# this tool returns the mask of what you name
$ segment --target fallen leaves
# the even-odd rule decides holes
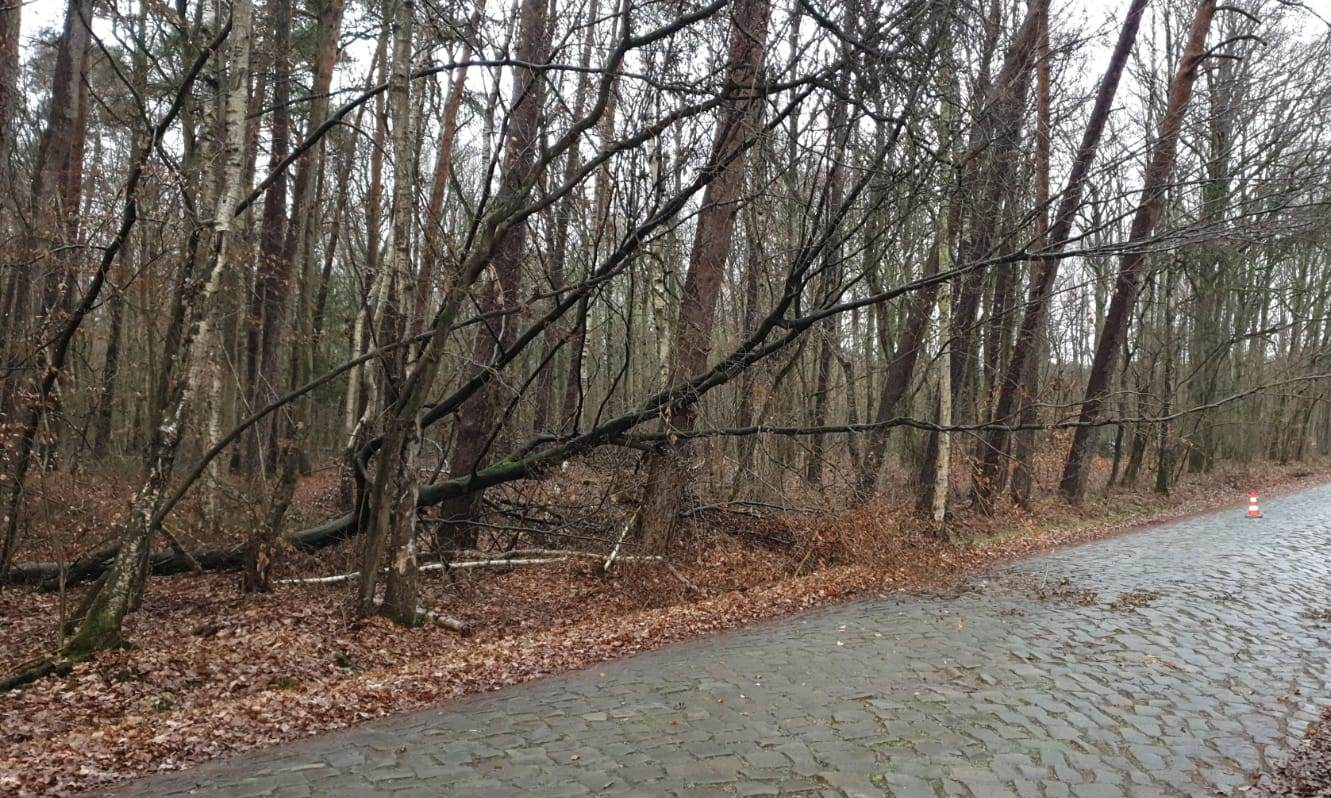
[[[1149,606],[1153,601],[1160,597],[1159,591],[1138,590],[1120,593],[1114,600],[1109,603],[1109,608],[1115,610],[1137,609]]]
[[[422,579],[422,603],[470,622],[477,632],[467,639],[435,626],[404,631],[380,619],[357,620],[349,610],[348,586],[284,586],[276,594],[240,596],[231,574],[153,579],[141,610],[131,617],[126,631],[137,647],[74,665],[67,677],[45,679],[6,697],[0,712],[0,792],[22,795],[67,793],[356,724],[372,717],[428,706],[465,693],[483,692],[852,597],[902,590],[966,589],[965,576],[1020,557],[1192,512],[1229,497],[1210,486],[1168,499],[1105,500],[1075,514],[1053,505],[1036,508],[1036,516],[970,521],[973,540],[949,544],[912,525],[905,506],[877,505],[819,519],[801,515],[769,522],[745,517],[748,533],[738,536],[699,531],[676,553],[673,564],[697,591],[657,566],[623,563],[607,578],[593,564],[563,563],[538,569]],[[58,595],[6,590],[0,594],[0,669],[48,647],[61,611]],[[350,555],[335,550],[305,564],[309,573],[345,570]],[[756,534],[777,535],[798,541],[788,548],[752,545]],[[64,599],[76,606],[79,592]]]
[[[1278,796],[1331,796],[1331,707],[1322,711],[1320,719],[1309,723],[1303,740],[1293,754],[1278,764],[1267,774],[1254,774],[1254,779],[1257,783],[1254,794],[1271,798]]]
[[[1098,593],[1094,590],[1074,587],[1069,579],[1065,577],[1050,588],[1037,587],[1034,592],[1037,598],[1044,600],[1049,600],[1081,606],[1095,606],[1098,602]]]

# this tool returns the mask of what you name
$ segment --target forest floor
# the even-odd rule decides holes
[[[422,605],[465,620],[474,631],[465,637],[436,626],[404,631],[379,620],[359,621],[349,609],[354,583],[284,584],[271,595],[240,595],[235,574],[155,578],[126,630],[135,647],[77,665],[69,675],[44,680],[6,697],[0,708],[0,793],[63,794],[356,724],[363,720],[590,665],[754,621],[866,595],[943,588],[973,573],[1023,557],[1246,501],[1249,488],[1265,496],[1331,479],[1331,464],[1278,466],[1262,462],[1189,479],[1169,496],[1115,490],[1074,510],[1054,500],[1040,500],[1031,512],[984,520],[962,514],[949,526],[951,540],[941,540],[903,504],[884,502],[842,513],[701,516],[675,550],[669,569],[652,564],[619,563],[607,576],[598,560],[526,568],[471,569],[452,578],[433,572],[422,578]],[[77,604],[84,587],[64,596],[25,589],[0,591],[0,671],[53,646],[62,616]],[[91,500],[76,518],[77,505],[47,496],[64,529],[93,549],[90,530],[107,522]],[[343,571],[353,553],[335,550],[289,564],[303,575]],[[782,548],[755,544],[772,537],[796,541]],[[305,492],[311,504],[321,492],[315,485]]]

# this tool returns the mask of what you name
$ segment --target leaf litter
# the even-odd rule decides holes
[[[67,676],[42,680],[0,701],[0,793],[22,795],[67,794],[353,725],[366,720],[636,654],[660,646],[835,602],[895,591],[965,590],[966,578],[1018,558],[1233,503],[1232,494],[1219,482],[1181,490],[1168,500],[1125,494],[1098,499],[1075,511],[1053,502],[995,519],[959,518],[944,540],[913,520],[906,501],[862,507],[824,519],[803,515],[770,520],[745,519],[741,535],[728,534],[722,518],[698,518],[671,563],[696,591],[659,566],[623,563],[609,576],[599,573],[599,560],[460,576],[422,575],[422,604],[461,618],[476,630],[466,638],[434,626],[404,631],[380,619],[358,620],[350,609],[351,585],[284,585],[271,595],[239,595],[234,574],[153,578],[141,609],[126,620],[133,647],[75,665]],[[27,590],[0,591],[0,668],[7,668],[53,646],[61,612],[77,605],[81,589],[64,596]],[[299,565],[322,573],[350,562],[351,553],[334,551]],[[757,537],[793,545],[754,546]],[[1069,585],[1074,602],[1088,597]]]

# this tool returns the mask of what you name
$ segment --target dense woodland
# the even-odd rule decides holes
[[[123,643],[122,623],[158,574],[235,568],[243,591],[271,591],[292,548],[355,547],[355,610],[413,625],[433,615],[418,599],[419,569],[429,562],[532,550],[667,561],[684,522],[706,507],[858,506],[892,491],[944,535],[955,513],[1000,514],[1054,491],[1071,504],[1113,485],[1163,492],[1228,460],[1298,461],[1331,452],[1331,137],[1331,32],[1315,10],[1276,0],[1134,0],[1101,8],[1042,0],[513,0],[512,4],[357,0],[68,0],[66,8],[0,0],[0,517],[0,581],[90,588],[68,616],[61,652],[21,678]],[[40,486],[66,472],[123,484],[122,504],[59,562],[43,559]],[[336,494],[314,507],[296,500],[302,480],[333,471]]]

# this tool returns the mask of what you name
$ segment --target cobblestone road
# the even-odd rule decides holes
[[[977,580],[957,596],[911,595],[849,605],[765,624],[556,678],[129,785],[122,795],[288,796],[637,795],[1151,796],[1241,794],[1250,774],[1300,734],[1328,685],[1331,625],[1305,616],[1331,606],[1331,488],[1317,488],[1266,503],[1266,520],[1249,522],[1237,509],[1045,556]]]

